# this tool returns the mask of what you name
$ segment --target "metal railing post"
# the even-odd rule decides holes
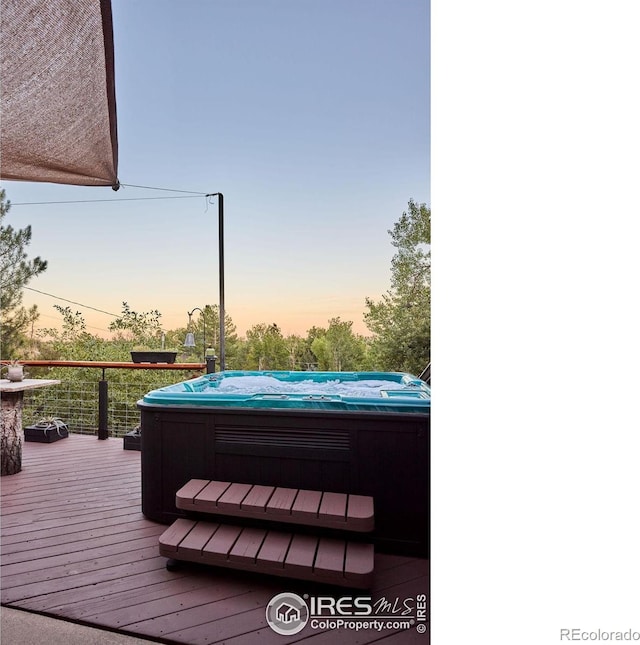
[[[99,410],[98,429],[98,440],[106,440],[108,436],[108,382],[105,378],[105,370],[103,367],[102,372],[102,380],[99,381],[99,391],[98,406]]]

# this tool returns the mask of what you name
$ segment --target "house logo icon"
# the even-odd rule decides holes
[[[276,609],[276,618],[286,625],[294,621],[300,621],[300,610],[285,602],[284,602]]]
[[[309,617],[309,610],[304,600],[296,594],[287,592],[276,595],[270,602],[266,609],[266,620],[272,630],[281,635],[294,635],[301,631],[307,624]]]

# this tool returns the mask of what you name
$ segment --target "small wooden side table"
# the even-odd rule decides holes
[[[21,381],[13,382],[3,378],[0,382],[0,432],[1,476],[15,474],[21,471],[22,463],[22,449],[24,438],[24,434],[22,418],[23,399],[24,391],[59,384],[60,380],[36,379],[25,379]]]

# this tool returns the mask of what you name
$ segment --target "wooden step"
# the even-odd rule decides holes
[[[312,581],[345,587],[369,589],[373,583],[374,553],[373,545],[335,539],[295,534],[265,529],[191,520],[179,518],[159,538],[160,554],[168,558]]]
[[[183,510],[282,522],[359,532],[371,532],[374,528],[374,515],[373,498],[366,496],[278,487],[196,479],[192,479],[176,493],[176,506]]]

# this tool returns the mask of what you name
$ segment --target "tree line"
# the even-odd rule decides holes
[[[284,335],[276,322],[254,324],[243,338],[239,337],[231,316],[224,313],[226,369],[253,370],[392,371],[404,371],[418,375],[430,361],[430,308],[431,297],[430,208],[410,200],[407,209],[388,232],[396,251],[391,264],[390,287],[379,301],[367,298],[364,320],[371,335],[365,336],[353,332],[353,322],[334,317],[328,320],[326,326],[312,326],[304,336],[295,334]],[[61,327],[33,330],[39,314],[35,306],[27,310],[22,304],[22,289],[48,267],[42,258],[27,259],[26,248],[31,240],[31,228],[16,230],[4,222],[10,208],[3,189],[0,193],[0,268],[1,272],[0,355],[3,359],[130,361],[130,351],[163,348],[178,352],[178,362],[201,362],[207,346],[214,353],[218,345],[219,313],[217,305],[207,305],[187,327],[162,331],[160,311],[136,312],[124,301],[121,314],[110,324],[112,338],[106,339],[88,332],[82,314],[66,306],[54,305],[62,317]],[[185,348],[183,344],[187,332],[193,332],[196,347]],[[143,378],[144,371],[121,370],[129,373],[126,378]]]

